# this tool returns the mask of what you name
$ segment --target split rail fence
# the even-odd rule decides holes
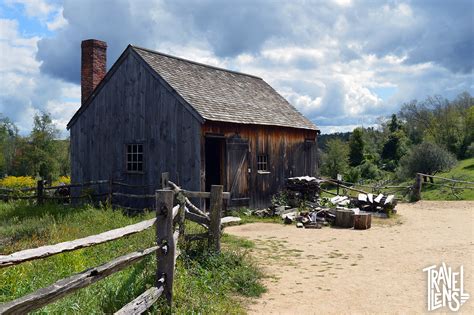
[[[413,200],[421,200],[422,196],[422,191],[423,185],[426,185],[434,187],[441,187],[449,189],[451,193],[455,198],[460,199],[459,193],[465,190],[470,190],[474,189],[474,182],[461,180],[451,179],[438,176],[425,174],[421,173],[416,173],[415,183],[413,187]],[[434,181],[435,178],[438,182],[436,184]]]
[[[45,180],[38,180],[36,187],[32,187],[19,189],[11,189],[0,186],[0,200],[6,201],[13,200],[30,200],[35,202],[40,205],[48,201],[53,201],[65,203],[69,203],[73,201],[80,200],[87,202],[94,202],[103,201],[112,206],[116,206],[132,212],[141,211],[145,208],[150,208],[154,209],[155,204],[151,201],[155,198],[155,193],[146,193],[152,189],[152,185],[136,185],[114,180],[98,180],[64,185],[50,186],[45,186]],[[134,204],[138,200],[147,200],[151,202],[144,203],[151,206],[135,207],[126,206],[125,204]],[[81,189],[77,194],[72,194],[72,189]],[[130,191],[136,191],[131,194]]]
[[[336,193],[321,188],[322,191],[331,195],[339,195],[340,189],[342,189],[346,195],[347,191],[354,191],[359,193],[368,194],[369,192],[375,194],[383,193],[387,195],[396,195],[403,198],[409,195],[411,200],[416,201],[421,200],[423,185],[426,185],[436,187],[442,187],[448,189],[455,198],[460,199],[459,193],[465,190],[469,190],[474,189],[474,182],[447,178],[431,175],[421,173],[417,173],[415,177],[415,181],[413,185],[389,185],[385,182],[380,183],[373,185],[369,185],[354,183],[331,179],[324,178],[322,183],[330,184],[337,189]],[[363,188],[364,188],[371,191],[364,191]],[[438,182],[434,182],[435,178]]]
[[[60,280],[49,286],[38,290],[12,301],[0,305],[0,314],[21,314],[33,311],[51,303],[79,289],[83,288],[125,268],[151,254],[155,253],[157,258],[155,285],[119,310],[115,314],[141,314],[149,308],[162,296],[166,299],[168,306],[172,306],[173,294],[173,283],[176,260],[179,254],[177,246],[178,238],[184,238],[190,240],[206,238],[214,251],[220,252],[221,225],[236,220],[231,217],[221,219],[223,199],[230,199],[230,193],[223,192],[223,186],[212,186],[210,192],[185,191],[169,180],[166,172],[162,176],[162,189],[156,191],[154,197],[156,201],[156,217],[128,226],[104,232],[99,234],[61,243],[24,250],[7,255],[0,255],[0,268],[16,265],[28,261],[40,259],[54,255],[112,241],[130,235],[141,232],[154,226],[156,231],[156,245],[142,250],[132,252],[114,259],[104,264]],[[193,235],[185,235],[185,219],[195,222],[206,228],[208,233]],[[188,198],[210,198],[210,213],[208,214],[192,204]]]
[[[372,185],[353,183],[339,180],[323,178],[323,183],[329,184],[336,187],[336,193],[323,189],[321,191],[335,196],[339,194],[341,189],[343,192],[343,194],[347,194],[347,191],[353,191],[364,194],[372,193],[373,194],[378,194],[383,193],[386,195],[398,195],[397,198],[403,198],[411,193],[413,189],[413,185],[390,185],[386,182],[383,182]]]

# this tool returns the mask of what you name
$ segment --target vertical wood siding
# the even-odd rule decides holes
[[[200,123],[176,98],[174,92],[169,90],[156,79],[136,56],[129,54],[123,61],[89,105],[71,127],[71,179],[73,183],[102,179],[111,179],[137,185],[151,185],[143,190],[132,189],[121,192],[140,193],[151,193],[160,186],[160,173],[170,172],[170,178],[189,190],[200,190]],[[127,143],[144,143],[144,172],[135,174],[126,172],[126,158],[125,151]]]
[[[245,125],[229,123],[207,121],[203,126],[202,131],[202,142],[206,133],[221,134],[227,137],[231,137],[237,134],[243,139],[248,139],[249,143],[249,167],[251,171],[249,178],[249,188],[250,206],[256,208],[268,206],[272,195],[279,191],[283,186],[286,178],[290,177],[307,175],[312,176],[317,175],[318,170],[317,161],[317,146],[316,131],[272,126],[252,125]],[[257,169],[257,154],[268,154],[268,174],[258,174]],[[234,166],[226,165],[227,170],[236,168]]]

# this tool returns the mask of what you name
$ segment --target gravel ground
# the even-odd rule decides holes
[[[298,229],[294,226],[266,223],[256,223],[226,228],[226,233],[254,240],[257,246],[251,252],[269,276],[266,280],[268,291],[259,299],[249,302],[247,311],[251,314],[297,314],[358,313],[427,313],[427,275],[422,268],[443,262],[455,269],[464,265],[464,290],[472,297],[459,309],[463,313],[474,314],[473,256],[474,248],[474,201],[421,201],[414,204],[399,204],[397,208],[400,216],[390,224],[375,222],[371,229],[363,231],[329,228],[317,230]],[[449,312],[449,308],[442,308],[441,312]]]

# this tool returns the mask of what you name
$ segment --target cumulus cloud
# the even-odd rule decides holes
[[[17,21],[8,19],[0,19],[0,49],[1,53],[0,64],[0,104],[0,112],[13,120],[19,128],[20,132],[24,134],[31,130],[34,114],[41,110],[51,112],[54,119],[58,121],[58,125],[64,132],[66,125],[63,121],[78,108],[78,103],[65,104],[61,103],[64,98],[74,99],[80,97],[79,89],[61,79],[53,78],[40,72],[40,63],[36,58],[38,37],[24,37],[19,31]],[[51,104],[62,104],[62,112],[55,111]]]
[[[36,2],[37,12],[32,9],[33,2],[22,0],[7,0],[11,3],[23,3],[27,14],[47,19],[47,28],[53,31],[52,35],[41,38],[26,38],[15,35],[16,40],[25,41],[27,58],[13,66],[6,56],[0,63],[0,67],[23,67],[35,73],[29,83],[26,75],[21,76],[17,70],[5,70],[14,82],[25,80],[22,84],[38,87],[35,76],[41,76],[55,82],[57,91],[43,98],[41,106],[53,111],[62,125],[74,104],[67,104],[67,110],[62,110],[59,102],[67,85],[70,93],[77,93],[80,69],[80,43],[82,39],[95,38],[107,41],[109,68],[129,42],[135,44],[206,63],[258,75],[267,81],[325,132],[350,129],[357,125],[372,126],[379,117],[397,111],[401,104],[414,98],[422,98],[434,93],[452,97],[463,91],[474,93],[473,80],[473,38],[472,34],[473,2],[468,0],[446,1],[392,0],[383,2],[342,0],[324,1],[299,0],[291,1],[252,0],[229,1],[207,0],[191,2],[187,0],[118,0],[114,1],[68,0],[52,4],[44,0]],[[9,49],[18,49],[11,41]],[[10,32],[10,28],[0,31]]]

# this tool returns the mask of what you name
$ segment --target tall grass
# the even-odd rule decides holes
[[[262,275],[247,255],[244,246],[234,239],[227,243],[224,236],[224,249],[221,255],[210,254],[205,243],[181,244],[182,254],[178,260],[175,281],[175,296],[173,312],[182,313],[241,313],[245,311],[235,296],[258,296],[264,289],[259,282]],[[23,202],[0,203],[0,254],[6,254],[20,250],[74,239],[135,223],[154,216],[152,212],[133,217],[127,216],[121,212],[106,208],[95,208],[91,206],[69,207],[52,204],[36,206]],[[114,258],[132,251],[152,246],[155,240],[155,234],[153,228],[146,231],[107,243],[9,267],[0,269],[0,303],[12,300],[51,284],[60,279],[104,263]],[[156,260],[153,254],[144,260],[41,309],[37,313],[71,314],[84,313],[90,314],[113,313],[154,284]],[[164,306],[159,304],[153,311],[162,312]],[[194,228],[190,225],[188,231]]]

